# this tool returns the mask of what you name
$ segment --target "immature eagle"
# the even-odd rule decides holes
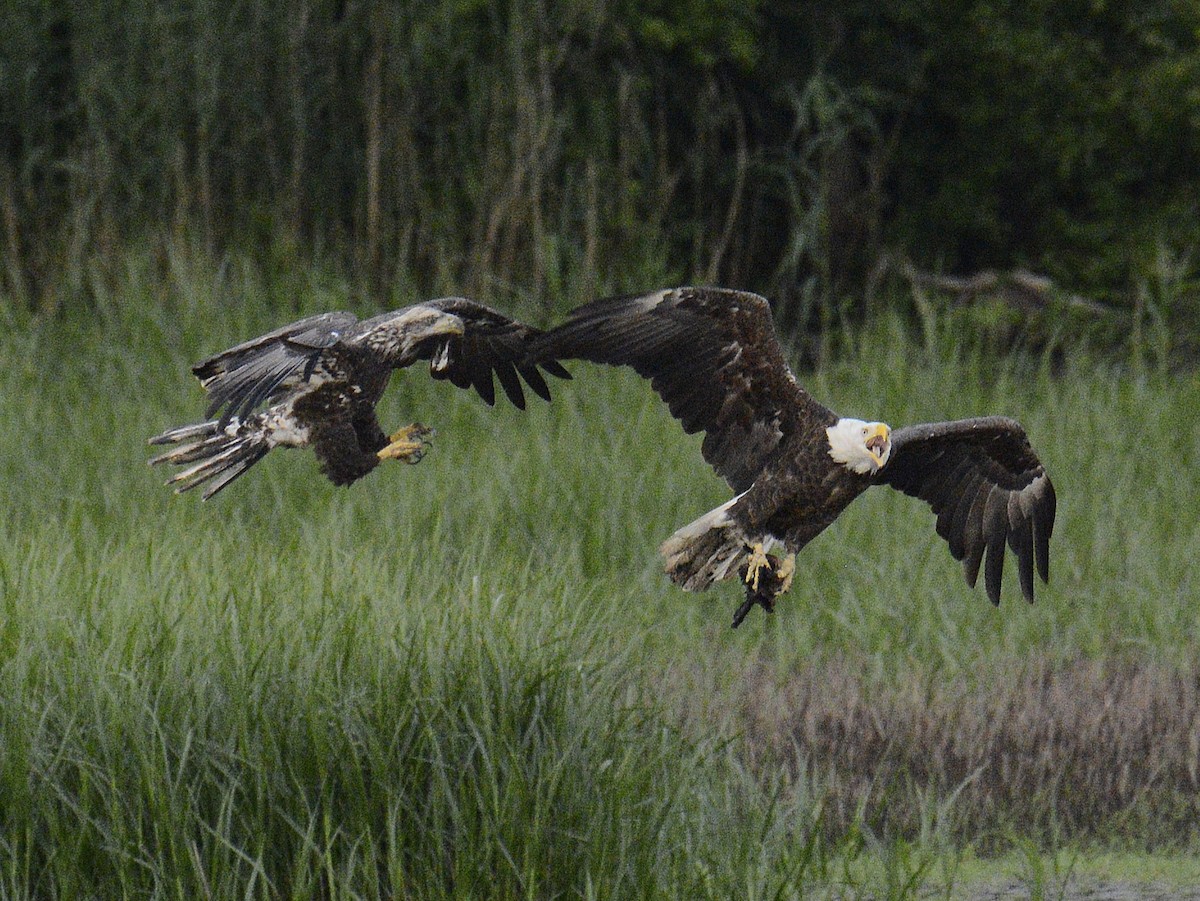
[[[809,396],[792,375],[777,339],[767,301],[757,294],[718,288],[679,288],[594,302],[576,309],[566,321],[533,343],[535,359],[578,359],[631,367],[650,382],[688,434],[703,431],[702,455],[735,491],[737,496],[677,531],[660,547],[669,577],[687,591],[699,591],[738,572],[746,581],[747,599],[733,618],[735,628],[755,603],[770,611],[777,596],[790,588],[797,552],[832,523],[847,505],[871,485],[885,484],[926,501],[937,515],[937,532],[948,542],[954,558],[963,561],[967,583],[974,587],[986,550],[985,585],[990,601],[999,604],[1005,542],[1014,551],[1023,596],[1032,603],[1034,562],[1043,581],[1048,580],[1048,552],[1056,505],[1054,487],[1017,421],[997,416],[890,429],[887,424],[840,417]],[[766,555],[776,541],[789,552],[783,562]]]
[[[151,445],[178,444],[149,463],[192,464],[169,480],[178,493],[208,482],[202,497],[212,497],[275,447],[313,447],[323,473],[337,485],[349,485],[389,458],[415,464],[423,456],[431,430],[417,422],[387,437],[374,412],[394,369],[407,367],[420,360],[430,360],[430,374],[462,388],[473,387],[489,406],[495,402],[494,373],[512,403],[524,410],[522,378],[535,393],[549,401],[549,389],[537,366],[553,376],[571,378],[557,362],[529,363],[527,342],[542,333],[481,304],[455,296],[413,305],[360,322],[349,312],[331,312],[302,319],[206,359],[192,368],[209,397],[205,422],[173,428],[149,440]]]

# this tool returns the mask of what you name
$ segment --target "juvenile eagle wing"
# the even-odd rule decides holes
[[[570,374],[555,360],[533,361],[529,353],[530,342],[544,333],[485,305],[461,297],[451,297],[428,302],[423,305],[459,316],[464,325],[464,333],[428,342],[418,350],[418,359],[430,360],[430,375],[436,379],[444,379],[461,388],[473,387],[489,406],[495,403],[494,375],[498,378],[507,397],[519,409],[525,408],[522,378],[541,399],[550,401],[550,391],[538,367],[557,378],[570,379]]]
[[[757,294],[729,289],[684,287],[596,301],[576,309],[565,322],[534,343],[537,358],[580,359],[611,365],[627,365],[648,379],[687,433],[705,432],[701,453],[710,464],[738,493],[749,488],[791,429],[804,417],[815,416],[828,426],[837,418],[808,395],[791,373],[777,338],[768,302]]]
[[[221,411],[219,428],[223,429],[234,416],[244,418],[261,404],[307,380],[312,363],[321,350],[332,347],[358,324],[357,316],[348,312],[329,312],[302,319],[235,346],[197,363],[192,370],[209,396],[205,416],[211,418]]]
[[[1034,563],[1043,582],[1049,581],[1049,543],[1055,519],[1056,497],[1053,486],[1019,422],[1003,417],[986,417],[900,428],[891,433],[891,454],[886,465],[874,476],[874,480],[926,501],[937,515],[936,532],[947,541],[954,559],[963,561],[967,583],[974,588],[986,550],[985,585],[991,603],[999,604],[1005,542],[1015,552],[1022,594],[1031,603],[1034,598]]]
[[[460,336],[437,336],[418,343],[413,359],[430,360],[432,377],[447,379],[460,388],[473,387],[490,406],[495,400],[493,373],[498,377],[506,394],[519,409],[525,406],[521,376],[539,396],[549,400],[549,390],[537,366],[558,377],[571,378],[556,361],[536,364],[529,361],[527,343],[541,332],[485,306],[463,298],[444,298],[406,307],[361,322],[350,312],[331,312],[303,319],[238,345],[197,364],[193,371],[210,397],[205,416],[212,417],[223,409],[219,425],[223,429],[234,416],[245,417],[261,404],[310,381],[316,371],[325,377],[352,378],[352,359],[362,359],[382,333],[404,327],[405,315],[416,307],[429,307],[458,316],[464,323],[465,333]]]

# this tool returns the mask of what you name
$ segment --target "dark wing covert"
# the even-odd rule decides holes
[[[430,374],[435,379],[448,380],[460,389],[473,387],[488,406],[495,403],[494,375],[498,378],[507,397],[519,409],[526,408],[521,379],[542,399],[550,401],[550,391],[538,367],[557,378],[570,379],[570,374],[554,360],[533,361],[529,353],[529,342],[544,333],[486,306],[464,298],[452,297],[427,302],[422,304],[458,316],[464,323],[464,334],[431,341],[418,349],[418,358],[431,361]]]
[[[192,370],[210,397],[205,415],[210,418],[223,409],[218,426],[223,429],[234,416],[245,417],[278,392],[306,379],[321,350],[332,346],[355,327],[358,321],[354,314],[347,312],[329,312],[302,319],[235,346],[196,364]]]
[[[776,335],[768,301],[756,294],[728,289],[685,287],[595,301],[576,309],[565,322],[534,343],[536,359],[580,359],[612,365],[627,365],[648,379],[687,433],[706,432],[701,451],[710,464],[738,493],[749,488],[789,432],[801,417],[816,416],[828,425],[837,419],[799,386],[789,368]]]
[[[991,603],[999,604],[1005,542],[1016,556],[1022,594],[1031,603],[1034,599],[1034,563],[1043,582],[1049,577],[1049,542],[1055,520],[1056,500],[1055,489],[1018,422],[1004,417],[979,418],[906,427],[891,432],[892,456],[874,480],[926,501],[937,516],[936,532],[947,541],[954,559],[963,561],[967,583],[974,588],[986,550],[985,585]]]

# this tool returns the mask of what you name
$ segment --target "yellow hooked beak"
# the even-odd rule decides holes
[[[877,467],[882,467],[885,463],[890,450],[890,429],[886,424],[876,423],[868,430],[865,443],[866,449],[874,461]]]

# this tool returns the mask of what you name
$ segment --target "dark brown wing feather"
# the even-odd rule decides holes
[[[432,340],[418,350],[418,358],[431,361],[431,377],[446,380],[461,388],[473,387],[489,406],[495,403],[494,374],[510,401],[520,409],[526,408],[522,380],[540,397],[549,402],[550,392],[539,368],[558,378],[569,379],[570,375],[557,361],[531,362],[529,343],[543,332],[481,304],[458,297],[435,300],[423,304],[460,317],[465,327],[464,335]]]
[[[788,433],[816,419],[826,426],[838,418],[811,398],[796,382],[777,340],[768,302],[757,294],[726,289],[686,287],[596,301],[575,310],[564,323],[533,343],[536,359],[582,359],[612,365],[628,365],[647,379],[688,433],[706,432],[702,448],[705,459],[739,492],[749,488]]]
[[[937,533],[947,541],[954,559],[963,561],[967,583],[974,587],[982,564],[988,598],[996,605],[999,601],[1006,542],[1016,557],[1022,593],[1030,603],[1034,598],[1034,564],[1043,581],[1049,581],[1049,542],[1055,520],[1056,500],[1054,488],[1019,423],[1005,417],[988,417],[899,428],[891,434],[892,448],[888,463],[874,478],[875,483],[886,484],[926,501],[937,515]]]

